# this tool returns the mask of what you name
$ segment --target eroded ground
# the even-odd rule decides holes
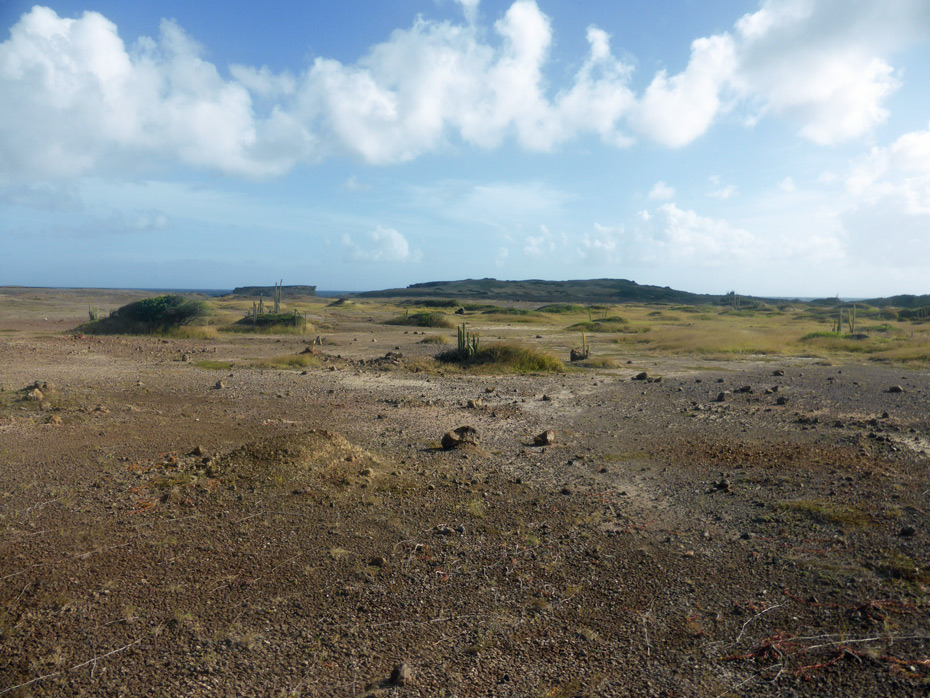
[[[69,336],[63,332],[86,317],[83,298],[41,296],[33,305],[5,305],[0,317],[0,559],[0,695],[307,696],[659,696],[924,695],[930,688],[928,457],[930,377],[926,371],[869,365],[828,365],[801,358],[730,362],[632,355],[616,369],[582,369],[559,375],[468,375],[422,370],[436,350],[410,328],[385,326],[357,315],[327,315],[326,344],[313,347],[320,365],[289,371],[246,366],[253,359],[299,355],[313,338],[222,335],[204,340]],[[479,430],[479,446],[447,451],[437,448],[442,433],[467,423]],[[550,428],[554,443],[536,447],[532,438]],[[407,664],[407,682],[389,680],[399,663]],[[501,330],[536,337],[531,326]],[[643,371],[660,381],[630,379]]]

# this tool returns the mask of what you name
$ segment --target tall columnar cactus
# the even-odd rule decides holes
[[[283,279],[278,282],[275,285],[273,303],[273,310],[274,314],[280,314],[280,304],[282,295],[282,291]]]
[[[265,312],[264,304],[263,299],[263,295],[260,294],[260,297],[258,305],[258,314],[264,314]]]
[[[458,359],[465,360],[473,357],[478,354],[479,346],[479,337],[468,332],[464,323],[457,328],[458,348]]]

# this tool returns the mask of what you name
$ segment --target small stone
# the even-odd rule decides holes
[[[360,476],[369,478],[373,477],[374,473],[373,469],[371,468],[366,468],[362,470],[359,472]]]
[[[890,416],[889,412],[885,411],[884,411],[881,416],[882,419],[889,419],[890,417]]]
[[[632,380],[644,381],[648,379],[648,373],[644,371],[639,373],[632,378]]]
[[[400,662],[393,669],[390,676],[390,682],[397,686],[407,686],[412,680],[412,671],[409,666],[409,665],[404,662]]]
[[[563,495],[571,495],[572,491],[570,487],[566,486],[565,486],[561,488],[560,493]]]
[[[479,436],[478,432],[474,427],[468,426],[462,426],[448,432],[442,437],[441,444],[443,449],[448,450],[467,444],[476,445],[479,441]]]
[[[725,391],[719,393],[716,399],[717,402],[725,402],[727,398],[727,392]]]
[[[376,556],[369,559],[369,565],[376,567],[382,568],[388,565],[387,559],[381,556]]]
[[[482,399],[469,399],[466,404],[466,408],[475,409],[480,408],[483,404]]]
[[[47,423],[51,425],[57,426],[62,424],[61,418],[57,415],[54,414],[49,416]]]
[[[39,388],[35,388],[27,393],[25,397],[26,400],[35,401],[37,402],[43,400],[44,396],[42,392]]]
[[[551,430],[547,430],[539,434],[534,437],[534,445],[539,446],[545,446],[553,444],[555,440],[555,432]]]
[[[785,396],[779,396],[776,401],[776,405],[784,405],[788,404],[788,398]]]
[[[543,400],[541,401],[551,401],[552,399],[548,394],[544,394],[541,399]]]
[[[892,393],[903,393],[905,392],[904,388],[899,385],[894,385],[890,387],[889,387],[887,392]]]
[[[218,390],[224,389],[226,387],[224,381],[220,380],[215,383],[215,384],[214,388]]]
[[[777,369],[775,370],[774,370],[772,375],[775,376],[785,376],[785,371],[782,369]]]
[[[196,445],[189,455],[200,457],[205,456],[205,452],[201,445]]]
[[[745,394],[752,394],[753,390],[751,386],[749,385],[745,385],[735,390],[737,391],[734,392]]]
[[[900,529],[898,535],[901,537],[913,537],[916,533],[916,528],[910,525],[906,525]]]

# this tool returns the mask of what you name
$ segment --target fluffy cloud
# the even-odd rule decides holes
[[[900,84],[887,56],[930,33],[930,6],[922,0],[902,0],[878,4],[868,0],[766,0],[758,11],[742,16],[732,31],[694,41],[687,69],[670,78],[664,71],[658,73],[637,105],[631,121],[639,131],[670,147],[682,146],[705,132],[719,114],[737,108],[747,110],[746,122],[753,123],[769,113],[790,117],[800,124],[800,134],[815,143],[829,145],[862,136],[888,117],[884,101]]]
[[[421,253],[411,249],[405,237],[395,229],[378,226],[375,230],[368,234],[364,242],[358,244],[347,234],[343,236],[342,242],[347,258],[353,261],[370,262],[414,262],[420,259]]]
[[[922,266],[930,250],[930,238],[926,235],[930,222],[930,123],[927,129],[904,134],[888,146],[873,148],[869,154],[853,163],[846,179],[846,190],[854,203],[841,215],[843,227],[849,233],[850,246],[863,258],[890,265]]]
[[[510,138],[529,150],[547,151],[582,134],[595,134],[610,146],[627,146],[634,131],[669,147],[681,147],[703,134],[721,114],[738,109],[750,123],[772,113],[795,119],[804,138],[826,145],[863,135],[887,117],[886,100],[899,83],[889,56],[930,33],[930,6],[923,0],[901,0],[881,4],[866,0],[766,0],[759,10],[740,19],[731,31],[694,40],[688,65],[676,75],[661,70],[639,96],[630,89],[632,66],[614,57],[607,32],[591,25],[587,31],[588,52],[573,75],[553,85],[548,76],[554,32],[551,21],[532,0],[516,0],[489,29],[478,24],[478,0],[457,0],[467,20],[463,23],[417,18],[410,28],[396,31],[351,64],[320,56],[300,72],[275,74],[266,67],[230,65],[226,74],[204,58],[201,49],[174,21],[163,21],[157,39],[144,37],[127,47],[114,24],[96,11],[67,19],[40,5],[23,15],[0,45],[0,183],[53,179],[178,163],[247,177],[266,177],[343,152],[376,164],[401,162],[460,143],[490,149]]]
[[[662,181],[659,181],[654,184],[647,197],[651,200],[666,200],[674,198],[676,192],[674,188]]]
[[[454,136],[479,147],[494,147],[512,135],[526,148],[544,151],[583,132],[594,132],[614,145],[627,142],[617,123],[634,98],[625,85],[631,69],[612,57],[607,34],[592,27],[587,34],[591,50],[569,86],[549,98],[543,73],[553,38],[550,21],[531,0],[517,0],[494,25],[497,42],[484,41],[484,31],[474,26],[417,19],[410,29],[396,31],[352,65],[321,57],[299,75],[274,74],[266,67],[230,66],[228,78],[202,57],[201,48],[173,21],[163,21],[158,40],[143,37],[134,46],[126,47],[114,24],[98,13],[88,12],[75,19],[60,17],[51,9],[36,6],[12,27],[10,39],[0,44],[0,143],[5,152],[0,177],[63,178],[164,159],[251,177],[272,176],[336,152],[348,152],[376,164],[399,162],[442,147]],[[460,0],[466,14],[473,20],[478,2]]]
[[[865,204],[875,204],[885,200],[894,204],[906,215],[930,216],[930,123],[928,129],[904,134],[887,147],[876,147],[865,157],[855,162],[847,179],[847,191]]]
[[[845,254],[835,235],[823,232],[812,234],[809,230],[798,236],[784,235],[780,238],[757,234],[723,220],[704,216],[692,210],[683,209],[672,203],[665,203],[650,211],[641,211],[629,225],[609,226],[595,223],[593,231],[582,237],[576,251],[582,262],[591,265],[621,265],[699,267],[720,267],[754,263],[763,258],[773,264],[799,259],[807,261],[837,260]]]

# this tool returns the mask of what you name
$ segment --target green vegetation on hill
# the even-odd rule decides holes
[[[722,296],[689,293],[665,287],[642,285],[623,279],[604,279],[561,281],[529,280],[519,281],[504,281],[488,278],[479,280],[441,281],[414,284],[405,288],[364,292],[356,295],[364,297],[379,297],[492,299],[549,303],[603,303],[658,302],[701,304],[719,303]]]
[[[278,285],[282,298],[289,298],[305,296],[316,296],[316,286],[310,285]],[[246,286],[244,287],[237,287],[233,290],[231,295],[251,297],[257,297],[261,296],[270,298],[274,296],[275,286]]]

